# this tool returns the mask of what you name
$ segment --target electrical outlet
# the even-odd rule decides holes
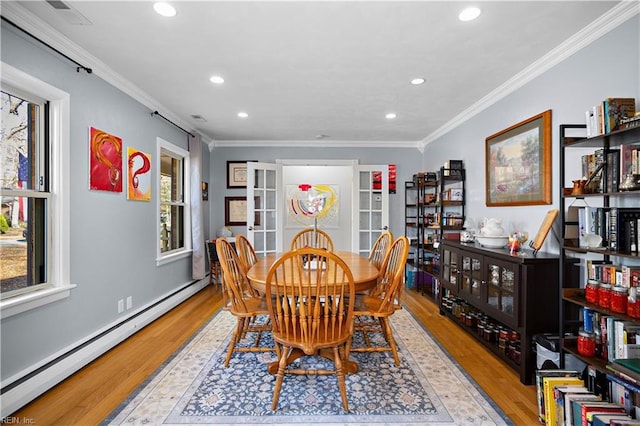
[[[118,313],[120,313],[124,312],[124,301],[123,299],[119,299],[117,304],[118,308]]]
[[[132,296],[128,296],[126,299],[126,309],[128,310],[132,308]]]

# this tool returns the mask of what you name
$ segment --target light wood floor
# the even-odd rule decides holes
[[[108,415],[221,307],[221,294],[218,286],[209,286],[203,290],[75,374],[14,414],[19,419],[26,419],[37,425],[97,425]],[[440,315],[436,304],[414,291],[404,291],[403,303],[421,321],[456,360],[517,425],[531,425],[538,424],[535,386],[525,386],[520,383],[517,374],[448,319]]]

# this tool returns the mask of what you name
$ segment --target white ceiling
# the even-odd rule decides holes
[[[69,39],[52,37],[51,44],[133,95],[148,106],[189,130],[195,130],[217,145],[254,144],[288,141],[299,143],[398,145],[423,143],[507,93],[552,62],[549,58],[570,54],[565,41],[580,40],[588,28],[604,28],[602,15],[609,18],[626,5],[616,1],[285,1],[172,1],[178,15],[168,19],[155,14],[150,1],[66,1],[73,11],[60,12],[44,1],[15,2],[2,0],[3,14],[19,21],[32,33],[55,35],[57,31]],[[476,21],[462,22],[457,19],[458,12],[473,2],[484,11]],[[215,74],[225,77],[224,85],[213,85],[208,78]],[[427,83],[416,87],[409,82],[414,77],[426,77]],[[387,112],[397,112],[396,120],[384,119]],[[85,17],[87,26],[69,23]],[[250,117],[238,119],[237,112],[246,111]],[[200,115],[206,122],[194,120],[191,115]],[[327,136],[319,143],[318,134]]]

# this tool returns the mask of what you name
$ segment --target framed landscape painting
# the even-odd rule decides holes
[[[551,179],[551,109],[541,113],[486,138],[485,145],[486,175],[486,205],[490,207],[497,206],[515,206],[551,204],[552,200]]]

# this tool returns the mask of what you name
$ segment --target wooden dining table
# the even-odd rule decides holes
[[[372,288],[375,286],[379,272],[377,268],[369,262],[369,259],[357,253],[346,251],[334,251],[346,264],[351,270],[354,280],[355,293],[363,292]],[[266,280],[268,272],[273,263],[278,259],[281,253],[268,253],[265,257],[258,258],[258,262],[251,267],[246,274],[252,287],[262,294],[266,294]]]
[[[375,287],[379,273],[378,269],[365,257],[357,253],[346,251],[334,251],[346,264],[350,269],[352,273],[354,281],[354,288],[356,293],[365,291]],[[282,253],[268,253],[266,256],[259,258],[257,262],[248,270],[247,275],[251,286],[261,294],[266,294],[266,280],[269,269]],[[347,373],[355,373],[358,369],[357,363],[351,360],[346,360],[343,365]],[[292,362],[297,358],[304,355],[302,351],[294,349],[288,359],[288,364]],[[278,367],[278,362],[276,361],[269,364],[268,368],[268,372],[272,374],[277,373]],[[332,353],[327,353],[326,357],[332,359]],[[325,356],[322,351],[317,355]]]

